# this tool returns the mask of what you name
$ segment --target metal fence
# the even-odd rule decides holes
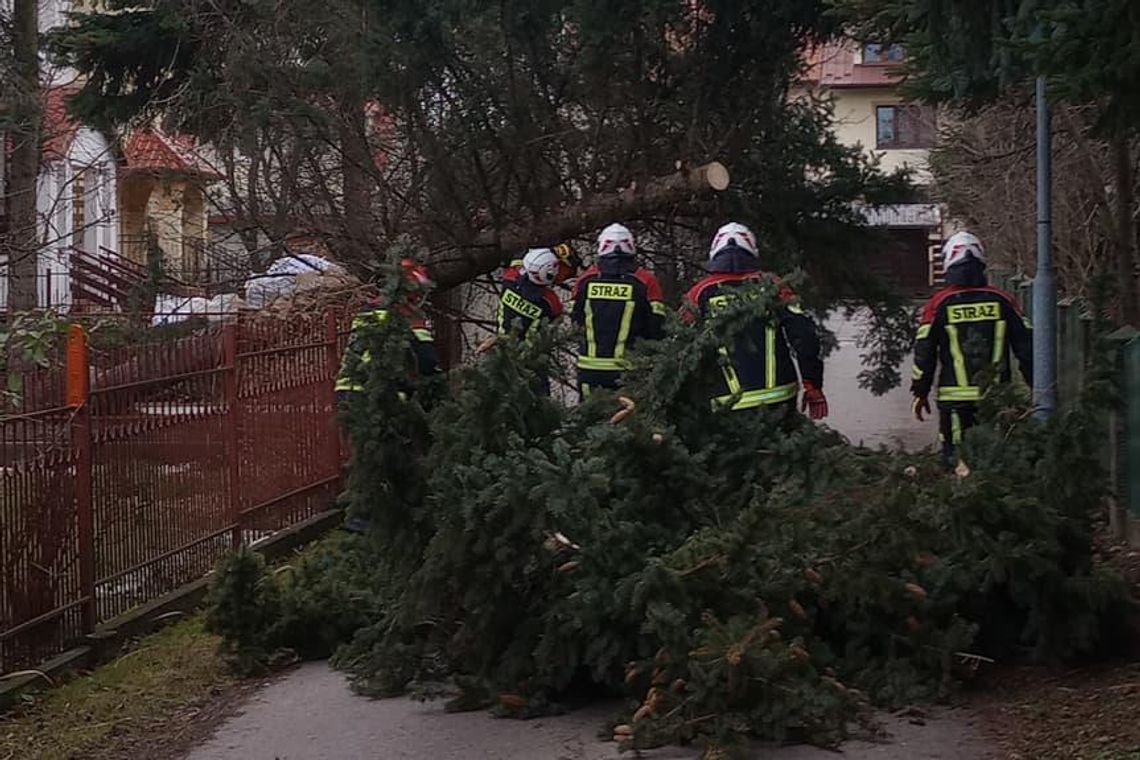
[[[1112,518],[1115,530],[1122,537],[1128,536],[1140,546],[1140,334],[1127,328],[1113,334],[1113,349],[1120,352],[1118,387],[1122,394],[1120,410],[1106,416],[1103,456],[1110,474],[1115,503]],[[1085,385],[1093,351],[1097,350],[1094,320],[1088,312],[1087,305],[1078,299],[1062,299],[1057,305],[1057,388],[1059,401],[1063,406],[1077,399]],[[1033,281],[1029,278],[997,272],[993,278],[995,284],[1016,295],[1031,321],[1033,317]]]
[[[105,621],[203,576],[229,548],[249,543],[328,509],[338,487],[343,452],[335,426],[333,385],[343,341],[336,314],[282,320],[246,319],[174,341],[101,351],[90,350],[83,328],[73,326],[57,369],[26,371],[20,397],[0,409],[0,673],[24,667],[64,650]]]

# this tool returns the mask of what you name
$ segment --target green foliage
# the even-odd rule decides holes
[[[394,572],[390,563],[377,556],[377,547],[366,537],[338,534],[293,557],[288,563],[275,567],[267,566],[260,554],[244,548],[228,555],[217,568],[208,603],[207,630],[222,636],[221,651],[235,671],[245,674],[257,674],[276,663],[297,657],[312,659],[328,657],[358,630],[381,617],[391,600]]]
[[[379,532],[359,548],[401,564],[335,661],[365,694],[457,695],[451,709],[494,707],[501,714],[522,717],[556,711],[567,695],[587,685],[626,695],[624,747],[699,740],[724,748],[743,735],[836,743],[877,704],[895,705],[944,694],[985,655],[1005,658],[1027,649],[1040,658],[1100,653],[1129,602],[1122,582],[1092,561],[1090,524],[1104,494],[1092,419],[1085,408],[1066,412],[1045,426],[1034,424],[1015,390],[993,389],[982,423],[966,437],[969,476],[946,476],[933,457],[861,450],[785,408],[729,413],[712,409],[703,379],[718,371],[718,345],[779,303],[774,288],[763,284],[697,328],[671,322],[667,339],[644,349],[623,390],[636,405],[631,415],[609,416],[630,402],[602,392],[576,408],[565,410],[532,391],[537,344],[507,341],[455,376],[451,395],[433,408],[417,522],[422,549],[410,562],[404,534]],[[390,419],[369,420],[386,436]],[[330,566],[327,572],[366,576]]]
[[[252,674],[262,671],[275,651],[274,640],[271,634],[281,614],[280,589],[261,555],[244,548],[228,555],[215,571],[215,580],[210,592],[209,609],[206,620],[207,630],[222,636],[221,651],[234,669],[243,674]]]
[[[26,372],[35,368],[44,369],[59,361],[59,348],[70,324],[64,317],[50,311],[41,313],[16,313],[0,319],[0,377],[4,378],[0,389],[0,407],[9,404],[18,408],[23,399]]]

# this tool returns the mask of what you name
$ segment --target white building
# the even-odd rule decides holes
[[[43,89],[42,112],[42,156],[37,188],[38,239],[41,247],[38,254],[38,298],[40,307],[67,310],[73,301],[72,267],[74,258],[85,255],[93,259],[103,256],[117,257],[119,248],[117,181],[117,163],[109,138],[94,129],[76,124],[66,116],[64,100],[72,90],[64,85]],[[0,309],[7,308],[7,279],[6,262],[0,262]],[[6,167],[0,166],[0,197],[7,198]],[[5,213],[0,210],[0,225]]]

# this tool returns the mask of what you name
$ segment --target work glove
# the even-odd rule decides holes
[[[806,411],[812,420],[819,420],[827,417],[829,412],[828,403],[822,390],[810,381],[803,381],[803,394],[801,407],[801,411]]]
[[[580,259],[569,244],[563,243],[555,246],[553,250],[559,260],[559,270],[555,280],[555,284],[561,284],[576,276],[581,265]]]
[[[925,420],[924,415],[932,414],[928,396],[924,395],[916,395],[914,398],[912,408],[915,417],[920,423]]]

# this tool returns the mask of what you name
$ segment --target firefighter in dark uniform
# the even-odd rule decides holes
[[[977,404],[983,394],[978,382],[982,370],[993,369],[997,380],[1008,382],[1012,379],[1010,352],[1017,357],[1022,376],[1032,385],[1032,331],[1013,296],[987,284],[983,246],[978,238],[967,232],[959,232],[950,238],[943,247],[943,265],[948,286],[932,297],[923,310],[917,335],[912,387],[914,416],[921,422],[930,411],[929,396],[936,380],[943,458],[948,467],[955,464],[957,447],[965,430],[976,423]]]
[[[416,374],[421,377],[437,373],[441,370],[432,334],[422,307],[427,293],[433,284],[425,268],[409,258],[401,261],[401,272],[404,282],[401,300],[392,306],[407,322],[410,328],[409,347],[414,357]],[[354,318],[348,345],[334,388],[342,404],[354,394],[363,391],[371,358],[367,335],[369,327],[383,325],[389,318],[390,308],[380,299],[372,299]]]
[[[663,337],[665,308],[661,286],[653,273],[637,264],[635,243],[632,233],[621,224],[613,224],[602,230],[597,243],[597,262],[582,273],[574,287],[572,320],[582,331],[577,360],[579,392],[584,398],[597,388],[618,388],[623,373],[628,367],[628,354],[638,341]]]
[[[529,338],[541,326],[551,324],[563,314],[563,305],[552,286],[558,279],[561,269],[561,260],[551,248],[536,248],[528,251],[519,264],[517,271],[518,275],[510,279],[505,278],[498,310],[498,334]],[[545,396],[550,396],[549,379],[543,371],[536,385],[535,390]]]
[[[710,248],[707,276],[695,284],[686,295],[681,310],[682,319],[691,323],[707,317],[734,298],[741,287],[768,281],[778,288],[781,304],[777,321],[757,320],[736,337],[735,344],[719,349],[725,359],[712,400],[714,408],[746,409],[782,407],[792,410],[802,385],[803,394],[802,409],[815,421],[828,415],[828,404],[823,392],[823,363],[820,357],[820,342],[815,324],[801,309],[794,293],[774,276],[761,270],[755,236],[746,226],[730,222],[719,229]]]
[[[558,259],[559,264],[557,274],[552,284],[560,285],[573,278],[580,267],[581,262],[569,244],[561,243],[550,249]],[[517,257],[512,259],[506,267],[502,276],[504,285],[517,280],[522,276],[523,257]]]
[[[424,377],[438,373],[441,369],[432,334],[422,308],[427,293],[434,285],[425,269],[410,259],[404,259],[401,263],[402,288],[399,301],[389,306],[381,299],[373,299],[355,315],[348,344],[334,388],[342,414],[353,414],[354,400],[362,397],[369,375],[369,367],[376,338],[376,330],[386,324],[393,310],[404,318],[411,333],[407,337],[408,349],[416,377]],[[369,528],[369,521],[365,516],[349,514],[344,527],[351,532],[365,533]],[[406,401],[413,389],[411,383],[396,385],[396,392],[400,401]]]
[[[511,334],[528,335],[542,323],[551,323],[563,314],[563,305],[552,287],[559,275],[560,261],[552,249],[546,248],[530,249],[521,261],[517,270],[518,275],[509,279],[505,278],[498,311],[498,333],[502,335]]]

